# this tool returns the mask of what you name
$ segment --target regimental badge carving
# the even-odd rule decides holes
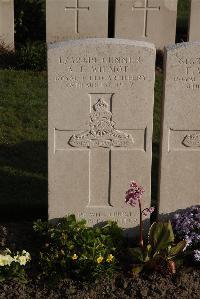
[[[113,147],[127,147],[135,142],[134,141],[131,135],[121,131],[115,129],[115,124],[112,120],[112,113],[108,109],[108,105],[101,97],[93,107],[93,111],[90,115],[89,130],[72,136],[71,137],[68,143],[72,146],[75,147],[93,148],[98,147],[108,148]]]
[[[193,134],[189,134],[184,137],[183,142],[182,142],[184,146],[189,147],[200,147],[200,133],[195,133]]]

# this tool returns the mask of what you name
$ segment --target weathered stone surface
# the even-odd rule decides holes
[[[163,49],[163,47],[170,44],[175,42],[176,27],[177,7],[177,0],[116,0],[115,32],[115,36],[121,38],[125,38],[141,40],[149,41],[155,44],[158,49]]]
[[[127,206],[124,201],[125,192],[131,180],[135,179],[145,188],[144,203],[145,207],[150,205],[151,194],[150,189],[151,179],[152,127],[153,110],[155,49],[153,45],[142,42],[112,39],[90,39],[86,40],[72,41],[49,45],[48,51],[49,103],[49,219],[55,218],[73,213],[79,218],[86,218],[90,226],[99,222],[110,219],[115,220],[123,227],[130,227],[138,225],[138,210]]]
[[[200,1],[198,0],[191,0],[190,20],[189,29],[189,41],[199,41],[200,39]]]
[[[46,36],[47,42],[66,41],[64,40],[71,39],[89,38],[96,37],[108,37],[108,0],[55,0],[46,0]]]
[[[14,48],[14,0],[0,0],[0,45],[10,50],[13,50]]]
[[[162,148],[160,176],[160,214],[164,214],[173,212],[179,209],[183,209],[200,203],[200,187],[199,183],[200,173],[200,86],[200,42],[198,43],[183,43],[167,48],[166,53],[165,85],[163,122],[162,143]]]

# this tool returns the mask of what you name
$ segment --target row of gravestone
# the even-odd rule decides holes
[[[130,228],[138,225],[138,210],[126,205],[124,201],[124,195],[130,181],[134,179],[144,187],[145,193],[143,200],[143,207],[149,207],[151,203],[151,171],[155,65],[156,50],[153,44],[147,42],[115,39],[87,39],[48,44],[49,134],[49,218],[54,219],[73,213],[78,218],[85,218],[90,226],[109,219],[115,221],[124,228]],[[200,42],[178,44],[168,47],[165,51],[165,71],[162,124],[159,194],[159,215],[167,215],[181,209],[200,203],[200,86]]]
[[[136,210],[125,205],[124,200],[124,195],[128,182],[134,179],[140,183],[145,188],[144,207],[149,206],[151,199],[151,172],[155,63],[155,45],[141,41],[137,41],[113,39],[92,39],[78,40],[49,44],[48,51],[49,118],[49,219],[57,218],[73,213],[79,218],[85,218],[90,226],[109,219],[117,221],[120,226],[127,228],[138,225],[138,214]],[[159,199],[159,214],[168,214],[180,209],[199,203],[200,147],[200,43],[196,42],[179,44],[167,48],[165,58],[165,87],[162,124],[162,143],[160,170]],[[85,19],[81,26],[79,22],[82,9],[77,9],[81,5],[85,6],[89,0],[76,1],[75,7],[72,0],[67,0],[72,2],[64,8],[74,11],[76,17],[75,28],[81,28],[89,21],[89,17]],[[54,18],[59,5],[62,1],[56,1],[57,5],[54,9]],[[91,5],[95,3],[102,4],[108,1],[93,1]],[[156,5],[149,1],[145,1],[144,5]],[[90,24],[90,32],[95,26],[95,22]],[[95,18],[97,24],[101,8]],[[161,1],[172,5],[173,1]],[[138,8],[140,1],[134,1]],[[5,3],[9,1],[0,0]],[[58,18],[63,14],[59,13]]]
[[[177,0],[115,0],[115,37],[120,38],[137,39],[153,42],[158,49],[163,49],[164,46],[175,42],[177,11]],[[108,14],[109,0],[46,0],[46,16],[47,24],[46,28],[47,36],[47,42],[62,41],[68,39],[90,38],[99,37],[108,37]],[[14,0],[0,0],[0,42],[4,45],[14,49]],[[200,0],[191,0],[191,7],[189,37],[189,41],[200,40]]]

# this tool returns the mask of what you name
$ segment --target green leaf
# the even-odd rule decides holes
[[[133,265],[133,266],[132,270],[133,274],[138,274],[143,270],[144,266],[145,265],[141,264],[139,265]]]
[[[132,257],[135,262],[144,262],[144,257],[142,249],[140,247],[136,247],[134,248],[129,248],[130,253]]]
[[[2,282],[6,280],[4,276],[2,275],[0,275],[0,282]]]
[[[183,241],[181,241],[176,245],[172,247],[171,248],[169,252],[169,255],[170,257],[175,256],[181,252],[185,247],[187,243],[184,239]]]
[[[76,218],[74,214],[70,214],[72,215],[68,215],[64,217],[62,218],[65,219],[69,222],[76,223]]]
[[[165,223],[159,222],[158,223],[154,222],[150,228],[149,233],[149,242],[153,248],[157,251],[161,250],[162,249],[166,249],[170,243],[171,244],[174,240],[174,235],[172,227],[170,222]]]
[[[144,252],[144,262],[148,262],[149,261],[151,257],[152,247],[150,244],[148,244],[145,249]]]
[[[159,233],[159,229],[161,229],[160,224],[158,227],[158,223],[154,222],[151,226],[149,230],[148,240],[152,247],[156,247],[155,246],[157,242],[157,236]]]

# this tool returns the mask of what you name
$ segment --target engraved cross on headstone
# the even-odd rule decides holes
[[[111,176],[112,152],[117,149],[120,150],[134,149],[134,138],[126,132],[134,130],[130,129],[122,130],[115,129],[115,124],[112,119],[112,99],[114,94],[98,94],[89,94],[90,100],[90,115],[89,130],[82,132],[75,130],[57,130],[61,133],[62,137],[68,136],[66,141],[68,145],[66,150],[75,150],[75,148],[80,151],[89,151],[89,197],[87,207],[112,207],[112,204],[110,200],[111,186]],[[62,150],[60,147],[56,150]]]
[[[149,2],[148,0],[144,0],[144,6],[141,7],[133,5],[132,10],[143,11],[144,11],[144,20],[143,33],[143,37],[147,37],[147,26],[148,12],[151,11],[160,11],[160,6],[156,7],[149,6]]]
[[[90,8],[89,6],[87,7],[80,7],[79,4],[79,0],[76,0],[76,3],[74,7],[70,6],[65,7],[65,11],[72,10],[75,12],[75,33],[77,33],[78,35],[79,31],[79,11],[82,10],[88,10],[88,12]]]

